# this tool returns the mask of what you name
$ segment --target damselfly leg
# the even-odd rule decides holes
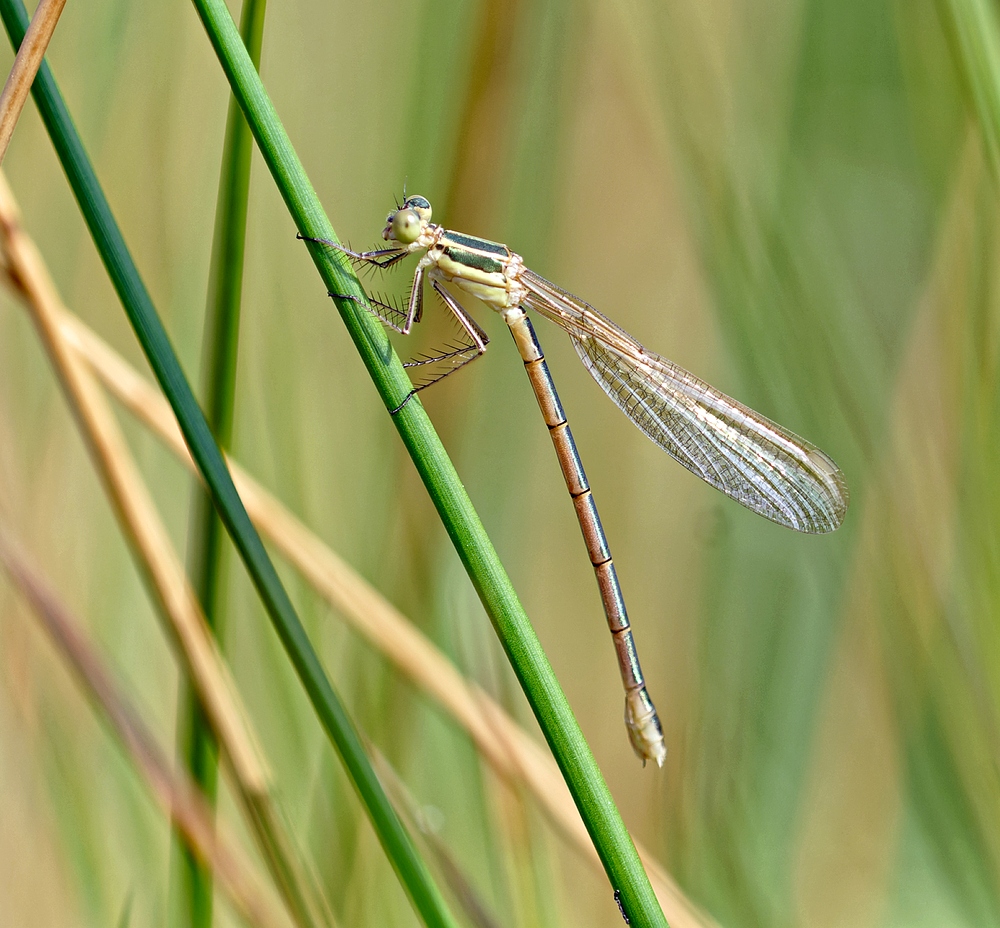
[[[459,344],[404,362],[404,368],[421,368],[432,371],[421,383],[417,384],[399,407],[392,412],[397,412],[416,393],[424,390],[482,356],[489,342],[487,334],[456,299],[435,280],[431,285],[458,324],[461,334]],[[409,335],[413,325],[420,322],[423,314],[423,293],[426,265],[420,263],[415,270],[405,311],[388,300],[369,295],[373,313],[381,322],[403,335]],[[365,265],[384,270],[394,267],[397,262],[408,255],[408,251],[391,248],[359,252],[329,240],[307,238],[300,235],[300,239],[324,244],[344,254],[357,264]]]

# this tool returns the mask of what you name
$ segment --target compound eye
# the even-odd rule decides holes
[[[416,211],[410,208],[405,208],[398,211],[392,219],[390,227],[391,238],[403,244],[408,245],[416,241],[420,235],[421,225],[421,220]]]
[[[408,198],[404,204],[404,208],[412,209],[423,220],[430,220],[432,213],[431,205],[427,199],[422,196],[415,195]]]

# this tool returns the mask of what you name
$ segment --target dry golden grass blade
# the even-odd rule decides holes
[[[131,455],[106,398],[87,367],[65,343],[59,319],[66,313],[37,249],[20,228],[18,209],[4,177],[0,174],[0,234],[10,276],[26,304],[74,412],[128,540],[139,559],[163,615],[167,616],[209,715],[243,784],[250,792],[266,792],[269,777],[228,673],[211,637],[172,543]]]
[[[599,869],[601,864],[554,761],[505,711],[480,688],[466,681],[457,668],[400,613],[269,493],[230,459],[229,466],[238,490],[256,526],[308,580],[312,586],[374,646],[423,691],[429,694],[466,730],[487,762],[503,777],[525,784],[560,830]],[[193,470],[185,444],[167,404],[158,391],[80,321],[69,314],[64,317],[68,342],[73,343],[108,388],[141,420],[147,424]],[[705,928],[716,923],[692,903],[652,855],[637,845],[658,899],[672,928]]]
[[[333,920],[301,863],[274,807],[270,791],[270,775],[255,733],[157,509],[141,477],[106,398],[90,369],[68,345],[62,320],[69,314],[60,300],[36,247],[20,228],[18,208],[4,177],[0,172],[0,232],[8,276],[26,304],[66,394],[126,536],[156,600],[159,612],[175,639],[206,714],[228,758],[234,784],[273,875],[298,923],[304,926],[331,924]]]
[[[193,783],[185,777],[171,772],[171,764],[137,714],[118,689],[99,656],[81,632],[81,624],[57,598],[48,585],[8,539],[0,526],[0,560],[60,652],[74,670],[91,698],[109,722],[156,799],[170,817],[188,845],[213,871],[220,887],[246,921],[261,928],[283,928],[290,923],[275,902],[261,891],[262,880],[234,842],[216,829],[212,812]]]
[[[16,56],[0,97],[0,163],[2,163],[35,76],[65,4],[66,0],[40,0]]]

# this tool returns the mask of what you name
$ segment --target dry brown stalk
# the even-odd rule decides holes
[[[0,97],[0,164],[2,162],[38,69],[65,4],[66,0],[40,0],[16,56]]]
[[[23,298],[60,381],[126,537],[168,629],[176,643],[206,715],[225,752],[234,785],[272,873],[292,912],[303,927],[333,922],[296,855],[272,798],[269,771],[255,732],[160,515],[134,461],[106,397],[89,367],[69,344],[65,320],[70,314],[62,303],[42,259],[30,238],[21,230],[19,210],[4,176],[0,171],[0,237],[10,280]]]
[[[248,922],[261,928],[283,928],[289,923],[274,902],[260,890],[261,879],[230,838],[216,828],[212,813],[198,789],[187,777],[171,771],[171,764],[135,711],[120,691],[94,648],[82,633],[82,624],[57,598],[46,581],[8,539],[0,526],[0,561],[31,606],[32,610],[120,740],[157,801],[170,817],[192,851],[212,869],[220,886],[237,910]]]

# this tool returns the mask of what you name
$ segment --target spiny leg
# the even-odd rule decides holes
[[[486,333],[455,298],[441,287],[436,279],[431,283],[435,290],[451,311],[478,351],[478,355],[483,355],[490,340]]]
[[[312,238],[298,234],[297,238],[304,241],[309,241],[324,244],[344,254],[353,260],[382,269],[387,269],[410,254],[405,248],[393,247],[362,252],[357,252],[339,243],[319,238]]]
[[[397,414],[415,394],[457,371],[483,354],[489,342],[487,334],[452,296],[434,280],[433,287],[458,322],[470,342],[440,354],[403,363],[404,368],[419,367],[446,361],[452,362],[448,369],[412,389],[398,406],[389,413]],[[415,272],[405,315],[399,308],[384,300],[368,296],[372,312],[380,321],[401,334],[408,335],[414,323],[421,320],[423,308],[423,288],[424,268],[418,265]],[[355,261],[384,270],[390,268],[409,254],[407,250],[389,248],[358,252],[333,241],[297,235],[299,239],[324,244],[339,251]],[[331,291],[327,294],[334,298],[349,299],[368,308],[359,297],[351,294],[338,294]],[[404,319],[401,325],[393,320],[393,316]]]
[[[411,293],[410,302],[406,313],[388,300],[369,295],[367,303],[358,296],[351,294],[344,294],[328,291],[330,298],[351,300],[369,311],[384,324],[402,334],[408,334],[414,320],[413,301],[413,293],[418,292],[416,315],[419,322],[422,289],[419,285],[418,277],[422,279],[422,269],[418,269],[414,281],[414,289]],[[409,252],[396,247],[360,252],[356,252],[347,247],[328,240],[297,235],[300,240],[324,244],[344,254],[356,263],[386,271],[407,256]]]
[[[423,305],[423,285],[425,268],[422,264],[418,264],[413,277],[406,318],[403,334],[409,334],[410,329],[414,323],[419,323],[422,317]]]
[[[381,298],[368,294],[368,303],[351,295],[346,295],[347,298],[352,300],[375,316],[383,324],[401,334],[408,334],[408,330],[404,331],[407,326],[407,315],[396,303],[389,302],[389,298]],[[334,298],[341,295],[328,291],[328,295]]]
[[[402,310],[398,304],[369,294],[368,298],[370,305],[369,309],[380,321],[402,335],[409,335],[413,324],[419,321],[422,313],[424,268],[418,266],[414,275],[406,311]],[[331,297],[336,295],[330,292]],[[355,300],[360,304],[361,300]]]
[[[469,341],[439,354],[406,362],[403,368],[412,368],[447,362],[451,365],[447,369],[414,388],[397,408],[391,411],[393,415],[403,408],[413,395],[440,381],[480,357],[484,353],[489,342],[488,336],[456,299],[443,289],[437,281],[433,281],[432,286],[458,322]]]

